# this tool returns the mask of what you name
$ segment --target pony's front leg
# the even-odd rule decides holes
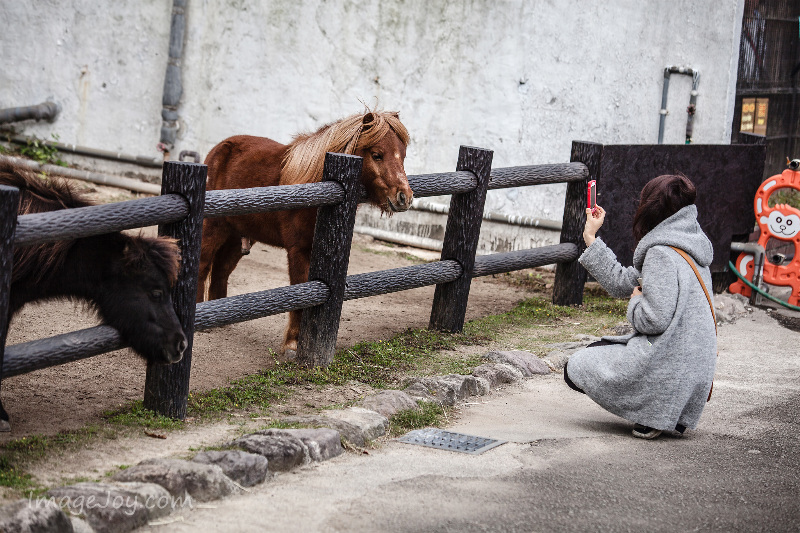
[[[308,281],[311,249],[302,248],[294,248],[287,250],[287,254],[290,282],[292,285]],[[296,355],[302,312],[302,311],[289,311],[289,320],[285,331],[282,351],[288,359],[294,359]]]

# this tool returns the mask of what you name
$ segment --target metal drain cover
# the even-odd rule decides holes
[[[401,442],[452,451],[473,454],[480,454],[490,449],[506,443],[507,441],[486,438],[456,433],[434,428],[427,428],[412,431],[397,439]]]

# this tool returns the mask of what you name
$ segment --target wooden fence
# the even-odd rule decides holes
[[[575,142],[570,163],[491,169],[492,151],[477,148],[461,147],[455,172],[410,176],[408,180],[416,198],[452,194],[441,261],[350,276],[346,276],[357,204],[367,199],[360,182],[361,157],[327,153],[322,181],[318,183],[205,192],[207,167],[197,163],[165,162],[162,179],[162,195],[158,197],[17,217],[18,190],[0,186],[0,321],[6,320],[14,247],[75,238],[159,224],[159,234],[178,238],[182,253],[181,269],[172,297],[189,344],[181,361],[172,365],[152,365],[147,368],[144,398],[145,406],[163,415],[183,419],[186,414],[194,332],[303,308],[297,359],[308,365],[328,365],[332,361],[343,301],[436,284],[429,327],[455,333],[463,328],[471,278],[557,263],[553,300],[558,305],[581,304],[586,273],[576,262],[581,252],[586,184],[599,156],[601,145]],[[308,207],[319,207],[311,258],[309,282],[195,304],[203,217],[229,216]],[[520,251],[475,257],[487,189],[567,182],[561,244]],[[119,349],[125,346],[116,330],[105,325],[5,347],[6,323],[0,323],[0,377],[10,377]]]

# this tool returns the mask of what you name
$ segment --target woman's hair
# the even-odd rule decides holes
[[[633,235],[636,243],[659,224],[677,212],[684,207],[695,203],[696,195],[696,189],[693,183],[686,177],[682,175],[661,175],[649,181],[644,187],[641,192],[639,205],[633,220]]]

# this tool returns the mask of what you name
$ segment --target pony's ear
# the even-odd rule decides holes
[[[363,126],[362,131],[366,131],[367,130],[373,126],[375,122],[375,117],[373,113],[371,112],[367,112],[363,117],[362,122]]]

